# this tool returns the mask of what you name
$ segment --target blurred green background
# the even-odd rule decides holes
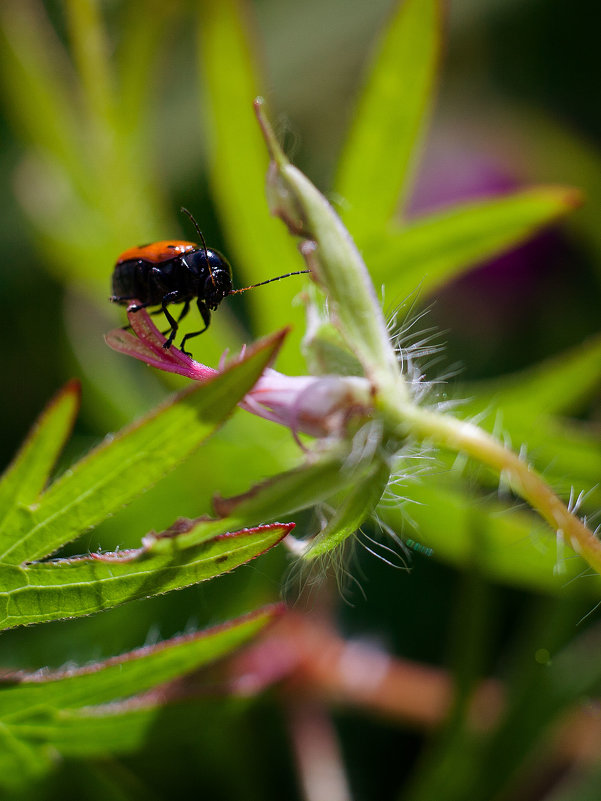
[[[207,76],[235,68],[206,46],[202,2],[45,2],[15,0],[0,7],[3,112],[1,116],[0,317],[3,322],[4,397],[0,451],[5,464],[48,398],[72,375],[83,381],[82,411],[64,465],[155,403],[175,386],[105,348],[101,334],[123,323],[124,313],[107,303],[113,262],[122,250],[149,240],[194,236],[177,210],[184,204],[199,219],[208,242],[230,255],[239,286],[281,273],[283,265],[259,258],[250,266],[240,258],[245,242],[233,244],[213,189],[215,172],[228,168],[217,160],[206,90]],[[446,47],[438,97],[410,205],[415,214],[451,203],[535,183],[561,183],[583,189],[586,203],[564,222],[516,250],[452,283],[435,296],[427,322],[444,330],[448,346],[440,372],[461,364],[457,381],[497,378],[576,344],[598,330],[601,288],[601,109],[598,96],[598,51],[591,0],[456,0],[449,5]],[[359,549],[353,570],[364,590],[334,604],[344,634],[371,638],[402,657],[449,666],[461,661],[466,672],[492,674],[540,648],[553,648],[596,622],[597,612],[578,625],[596,601],[578,595],[554,599],[498,585],[417,555],[410,574],[400,573]],[[266,97],[288,154],[327,194],[366,60],[393,6],[386,0],[304,0],[258,0],[246,6]],[[214,798],[299,798],[282,710],[268,699],[244,709],[217,702],[198,707],[207,727],[173,725],[153,734],[144,753],[117,761],[70,764],[47,787],[48,797],[107,798],[168,797],[176,775],[178,792]],[[278,597],[288,562],[278,551],[219,581],[118,609],[93,618],[3,634],[1,662],[10,667],[36,668],[101,658],[196,625],[206,625]],[[76,543],[75,552],[136,544],[146,531],[168,526],[176,516],[206,513],[211,495],[245,489],[231,461],[220,467],[219,447],[235,448],[241,463],[252,461],[255,480],[289,463],[295,450],[286,431],[265,436],[266,422],[247,424],[242,442],[235,417],[207,457],[190,461],[118,517]],[[335,718],[356,799],[395,798],[425,744],[421,733],[340,711]],[[225,346],[265,331],[250,298],[228,299],[209,334],[194,343],[194,355],[214,365]],[[298,287],[289,286],[273,297],[278,309],[272,328],[283,322]],[[243,787],[226,771],[233,752],[245,767]],[[280,366],[300,372],[303,365],[291,351]],[[599,398],[591,402],[586,416],[599,426]],[[303,268],[290,243],[286,269]],[[106,40],[98,37],[97,13],[105,20]],[[115,103],[109,86],[123,76]],[[32,88],[46,76],[45,92]],[[261,242],[252,242],[252,253],[261,254]]]

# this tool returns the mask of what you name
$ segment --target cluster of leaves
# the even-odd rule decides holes
[[[3,627],[84,615],[221,575],[276,545],[291,527],[287,524],[258,525],[323,501],[342,489],[339,453],[329,461],[297,466],[298,454],[267,427],[260,430],[268,460],[245,458],[257,444],[251,422],[238,416],[227,424],[232,442],[227,453],[217,431],[274,357],[281,339],[272,337],[209,382],[187,391],[97,448],[45,488],[55,460],[71,428],[77,405],[77,389],[71,384],[51,403],[0,484],[0,593]],[[26,206],[41,242],[51,247],[60,274],[94,290],[117,252],[139,235],[140,241],[155,238],[165,228],[156,186],[151,183],[144,124],[149,108],[147,69],[157,51],[166,11],[131,8],[126,54],[113,74],[103,25],[94,2],[66,3],[73,59],[61,48],[40,13],[29,14],[15,1],[1,10],[4,45],[3,77],[9,90],[9,108],[31,144],[37,185],[52,186],[58,174],[68,188],[61,206]],[[333,191],[346,202],[341,215],[361,251],[367,254],[374,284],[386,284],[387,297],[404,298],[420,283],[424,296],[483,261],[515,245],[573,208],[578,198],[571,189],[543,186],[455,206],[411,221],[403,214],[434,88],[441,47],[442,3],[438,0],[405,0],[395,11],[376,51],[342,155]],[[221,656],[254,634],[275,614],[265,609],[216,631],[168,642],[160,647],[60,675],[9,675],[2,689],[3,782],[12,789],[49,769],[53,753],[85,755],[136,750],[159,707],[160,698],[134,704],[123,701]],[[299,268],[298,256],[280,224],[267,216],[263,198],[267,158],[250,104],[261,88],[251,37],[238,1],[212,2],[201,2],[197,24],[205,122],[211,151],[209,180],[237,274],[254,282]],[[567,578],[583,570],[578,558],[557,566],[556,543],[528,511],[499,515],[508,505],[487,498],[475,506],[474,492],[457,470],[447,470],[407,487],[393,482],[379,505],[389,474],[363,476],[375,488],[371,499],[349,495],[323,534],[333,544],[352,532],[371,508],[394,533],[408,530],[402,498],[410,493],[414,537],[434,550],[436,558],[460,566],[474,566],[495,580],[545,591],[565,590]],[[601,467],[601,449],[591,430],[566,422],[561,415],[581,409],[600,379],[601,342],[597,340],[497,385],[470,386],[461,413],[472,416],[499,409],[515,443],[528,442],[531,456],[554,483],[588,489],[596,483]],[[60,548],[128,503],[201,445],[207,467],[194,467],[186,485],[232,492],[233,466],[247,461],[246,488],[265,472],[281,471],[275,480],[229,507],[227,517],[179,522],[162,535],[146,536],[142,548],[70,558],[48,559]],[[298,330],[279,359],[282,367],[293,371],[300,367],[300,308],[290,308],[295,287],[283,282],[249,297],[249,315],[259,335],[296,321]],[[223,309],[202,346],[208,362],[226,343],[237,348],[243,340]],[[414,793],[425,798],[442,774],[433,770]],[[553,702],[553,716],[575,698],[575,689]],[[106,391],[92,368],[86,376],[100,397]],[[597,581],[572,588],[598,597]],[[94,143],[94,176],[87,170],[89,141]],[[443,755],[450,760],[462,743],[458,737]],[[601,494],[595,489],[586,502],[598,507]],[[73,96],[82,90],[87,103],[77,107]],[[496,739],[515,731],[510,719]],[[129,188],[116,204],[114,186]],[[23,104],[24,85],[37,102]],[[598,677],[592,670],[585,689],[593,687]],[[69,80],[59,66],[69,62]],[[141,219],[150,227],[136,234]],[[515,754],[507,773],[522,757]],[[39,126],[40,114],[52,124]]]
[[[374,54],[342,153],[332,194],[345,200],[340,214],[367,262],[375,286],[385,285],[387,298],[407,298],[419,284],[423,297],[482,262],[522,242],[540,228],[572,210],[581,201],[575,189],[555,186],[533,187],[450,207],[410,221],[403,214],[433,95],[442,46],[443,5],[435,0],[408,0],[397,7]],[[264,155],[246,99],[262,86],[236,3],[224,3],[204,15],[200,35],[213,155],[211,176],[223,225],[242,269],[256,270],[258,264],[278,264],[285,271],[299,268],[289,244],[282,253],[281,234],[274,234],[259,202],[252,200],[263,193]],[[417,502],[408,510],[415,523],[415,535],[442,559],[460,565],[476,562],[493,577],[514,584],[555,591],[563,589],[567,577],[582,572],[581,560],[569,559],[557,571],[557,547],[543,525],[527,512],[498,516],[505,505],[495,500],[475,506],[473,492],[457,472],[438,473],[425,481],[398,488],[398,503],[388,501],[376,510],[379,517],[396,531],[407,530],[407,519],[401,499],[408,494]],[[595,432],[566,422],[562,414],[583,409],[599,383],[601,341],[595,338],[579,348],[515,376],[505,377],[503,384],[461,387],[460,414],[478,417],[492,432],[500,419],[513,442],[528,444],[530,459],[563,491],[592,489],[598,481],[601,453]],[[289,313],[292,288],[282,283],[275,298],[253,294],[253,316],[259,330],[266,320],[278,322],[284,308],[287,323],[296,322],[294,309]],[[217,54],[228,57],[234,72],[210,69]],[[590,509],[598,508],[599,492],[595,489],[586,497]],[[262,250],[254,259],[247,246],[256,239]],[[474,525],[478,531],[478,549],[472,545]],[[596,595],[595,581],[582,590]]]
[[[218,522],[188,521],[167,534],[147,537],[141,549],[39,562],[132,500],[209,436],[250,388],[274,352],[274,344],[270,342],[206,384],[191,389],[152,414],[99,446],[44,490],[48,475],[73,423],[78,391],[71,383],[49,407],[25,445],[3,477],[2,578],[2,624],[4,628],[93,613],[139,597],[146,597],[213,577],[248,560],[275,544],[290,527],[283,526],[232,533],[232,520],[223,519]]]
[[[245,563],[277,544],[292,526],[276,524],[233,531],[230,520],[185,520],[161,535],[149,535],[139,549],[51,559],[44,559],[75,537],[113,513],[153,483],[221,425],[273,357],[279,339],[247,352],[244,358],[206,384],[192,388],[89,453],[45,489],[48,477],[74,422],[79,403],[79,386],[72,381],[49,405],[0,482],[2,555],[0,570],[2,629],[100,612],[138,598],[144,598],[212,578]],[[215,630],[178,638],[89,667],[57,674],[7,674],[2,681],[3,786],[14,789],[45,772],[52,762],[53,748],[64,754],[105,753],[108,741],[115,750],[134,749],[162,703],[156,698],[143,705],[115,705],[101,714],[98,706],[129,698],[214,660],[254,635],[276,613],[276,609],[260,611]]]

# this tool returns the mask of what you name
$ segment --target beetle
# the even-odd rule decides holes
[[[182,208],[194,225],[202,244],[181,240],[166,240],[128,249],[118,257],[113,273],[111,302],[130,306],[128,311],[135,312],[148,307],[161,306],[155,313],[163,312],[170,326],[169,334],[163,347],[170,348],[178,331],[179,323],[187,314],[194,298],[204,325],[201,330],[189,333],[183,337],[180,348],[183,352],[187,340],[203,333],[209,327],[211,320],[211,311],[215,311],[225,297],[251,289],[282,278],[309,272],[305,270],[280,276],[240,289],[233,289],[232,269],[224,255],[217,250],[207,247],[204,237],[196,220],[187,209]],[[180,303],[185,304],[176,321],[166,306]]]

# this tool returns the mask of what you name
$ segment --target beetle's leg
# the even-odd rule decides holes
[[[149,312],[150,317],[151,316],[155,316],[162,313],[163,311],[162,307],[158,307],[160,308],[154,310],[154,311]],[[164,331],[160,333],[164,336],[170,331],[170,327]]]
[[[135,299],[127,296],[113,296],[109,297],[111,302],[119,303],[123,304],[124,301],[130,301]],[[137,304],[128,308],[128,312],[136,312],[153,304]],[[131,329],[131,324],[126,324],[128,325],[122,327],[121,330],[127,331],[127,330]],[[155,314],[161,311],[160,308],[159,310],[151,313],[151,314]]]
[[[189,310],[190,305],[190,301],[186,300],[183,308],[177,319],[178,323],[185,317]],[[157,314],[162,312],[164,310],[161,308],[150,314]],[[167,329],[161,332],[163,336],[164,336],[172,329]]]
[[[109,299],[109,301],[115,303],[124,304],[125,301],[130,301],[134,299],[133,297],[127,296],[121,296],[111,295]]]
[[[133,306],[128,307],[128,312],[136,312],[140,310],[144,309],[151,305],[156,305],[152,303],[141,303]]]
[[[197,303],[197,307],[205,325],[204,328],[198,331],[189,333],[184,336],[180,344],[180,349],[185,355],[191,356],[191,354],[185,351],[184,347],[187,340],[203,333],[209,327],[211,319],[211,313],[205,302],[198,298]]]
[[[178,329],[178,323],[166,308],[168,304],[177,302],[180,296],[178,291],[172,291],[163,296],[161,304],[161,310],[164,314],[170,326],[170,332],[166,342],[162,345],[165,349],[170,348],[172,344]]]
[[[184,306],[178,318],[178,322],[179,322],[188,314],[190,306],[190,300],[186,300],[184,304]]]
[[[157,267],[153,267],[147,274],[147,284],[150,289],[152,283],[153,288],[164,292],[161,301],[161,309],[169,324],[169,336],[163,346],[166,349],[170,347],[177,332],[178,328],[178,324],[175,319],[166,308],[168,304],[176,303],[180,301],[180,294],[179,290],[170,291],[164,280],[161,270]],[[154,304],[144,304],[147,305],[156,305]]]

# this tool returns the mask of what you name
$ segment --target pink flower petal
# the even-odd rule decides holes
[[[288,427],[296,438],[299,431],[318,438],[342,433],[351,415],[368,415],[371,407],[370,385],[366,378],[339,376],[287,376],[268,367],[255,386],[239,404],[244,409],[263,418]],[[120,329],[111,331],[105,338],[108,345],[115,350],[143,361],[152,367],[185,376],[196,381],[207,380],[224,368],[226,353],[221,358],[218,370],[197,362],[173,346],[165,348],[166,339],[155,326],[147,312],[143,309],[136,312],[127,311],[133,333]],[[243,347],[240,357],[244,355]]]
[[[166,371],[183,375],[193,380],[205,380],[215,375],[218,371],[195,361],[173,345],[169,348],[163,347],[167,340],[154,324],[146,311],[142,309],[136,312],[132,312],[128,310],[128,318],[134,335],[122,329],[115,329],[105,336],[105,340],[109,346],[115,350],[143,361],[153,367]]]

